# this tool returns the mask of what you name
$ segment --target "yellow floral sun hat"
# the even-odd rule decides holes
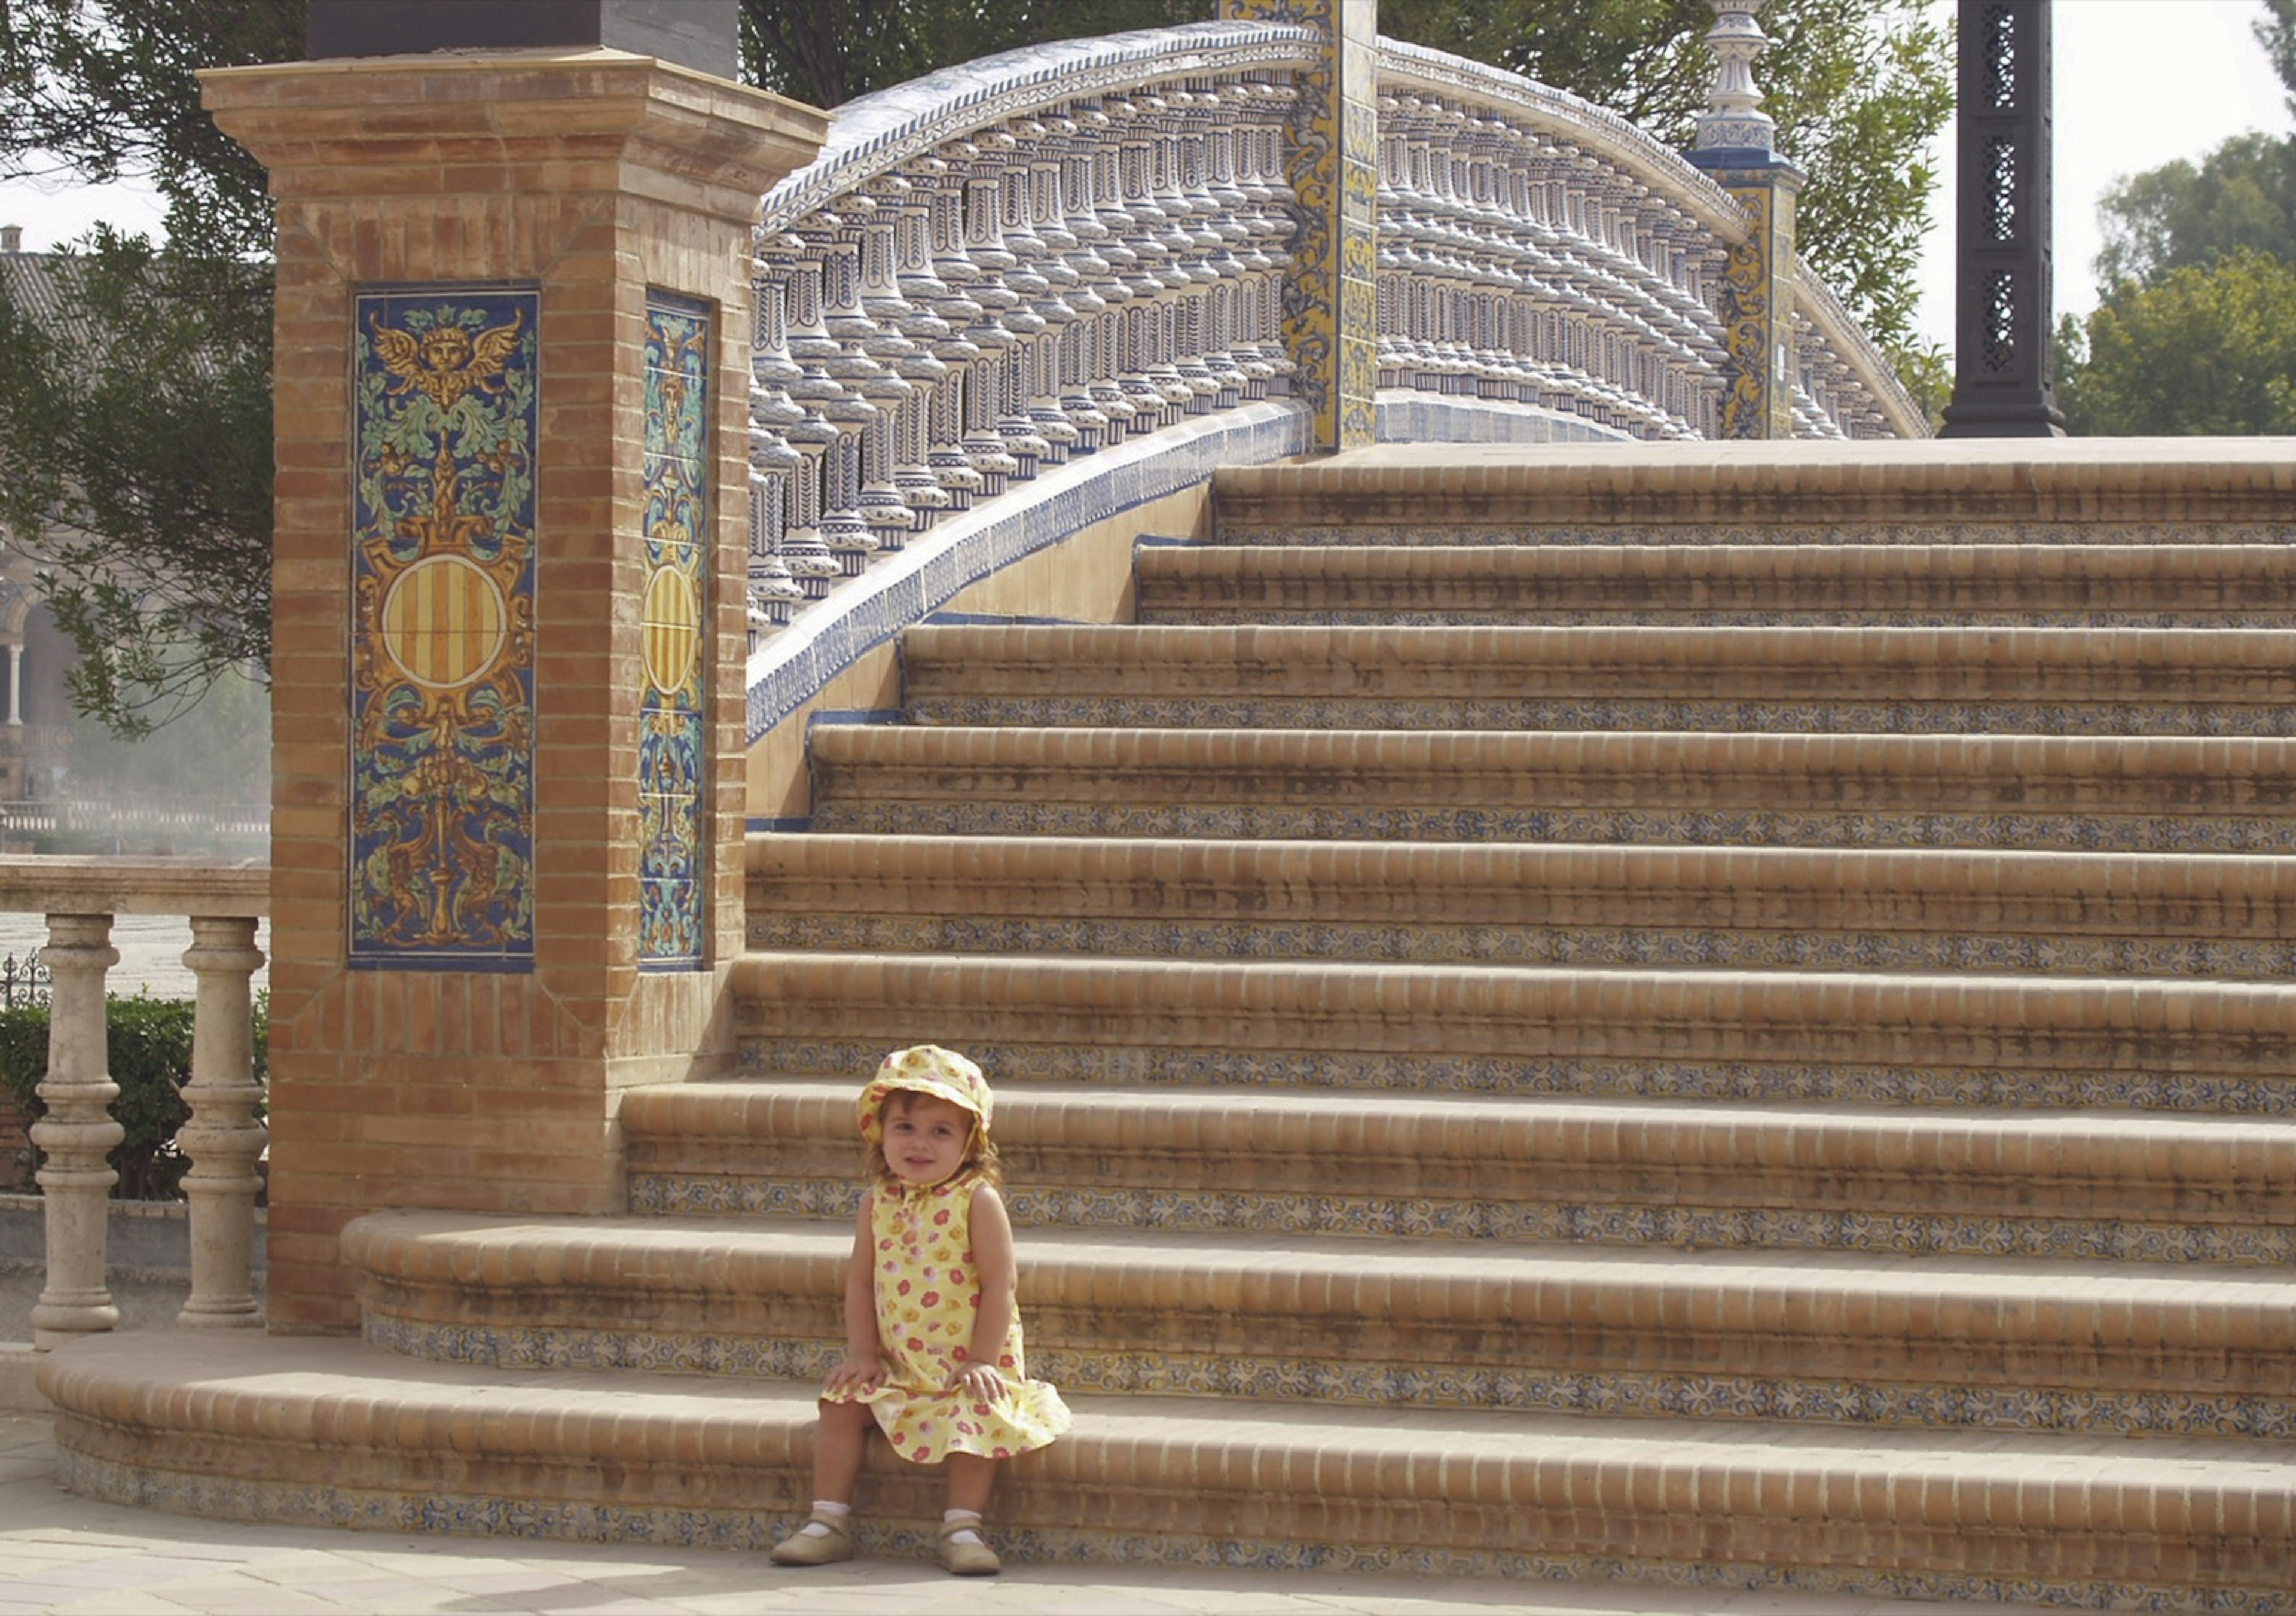
[[[859,1097],[857,1109],[859,1128],[865,1139],[874,1144],[882,1138],[882,1109],[887,1098],[896,1091],[915,1092],[941,1099],[973,1114],[979,1136],[985,1140],[989,1130],[993,1101],[980,1067],[965,1056],[936,1045],[926,1044],[898,1050],[887,1056]]]

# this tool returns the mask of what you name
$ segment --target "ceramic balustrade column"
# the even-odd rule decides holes
[[[182,957],[196,981],[191,1079],[183,1092],[191,1117],[177,1132],[177,1143],[191,1164],[181,1184],[188,1204],[191,1293],[176,1321],[180,1327],[254,1327],[264,1322],[252,1286],[254,1202],[263,1182],[256,1168],[267,1141],[266,1128],[255,1114],[263,1093],[253,1073],[251,976],[266,957],[253,944],[257,923],[253,917],[194,915],[189,919],[193,940]]]
[[[125,1130],[108,1111],[119,1090],[108,1073],[105,976],[119,956],[110,942],[111,915],[49,914],[49,941],[39,956],[51,973],[48,1069],[36,1091],[45,1110],[29,1135],[45,1159],[36,1177],[44,1196],[46,1282],[31,1315],[34,1348],[45,1350],[116,1326],[120,1315],[108,1290],[108,1196],[118,1177],[106,1157],[124,1139]]]

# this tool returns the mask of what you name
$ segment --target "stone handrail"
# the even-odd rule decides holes
[[[1292,72],[1310,62],[1314,34],[1299,27],[1223,21],[1011,52],[865,97],[841,111],[822,156],[767,193],[758,234],[753,414],[752,611],[770,624],[975,502],[1137,433],[1280,392],[1289,370],[1276,332],[1290,220],[1279,147]]]
[[[1046,496],[1039,479],[1074,460],[1209,419],[1279,415],[1295,364],[1281,338],[1293,249],[1305,242],[1285,166],[1302,79],[1319,64],[1319,31],[1294,24],[1226,21],[1030,47],[942,71],[841,107],[820,157],[767,193],[755,240],[750,603],[752,739],[790,703],[758,693],[788,656],[758,649],[810,603],[960,517],[1013,522]],[[1720,307],[1723,265],[1751,229],[1743,206],[1704,173],[1616,114],[1514,74],[1425,48],[1385,39],[1378,45],[1378,364],[1383,389],[1524,417],[1540,435],[1680,438],[1715,435],[1730,363]],[[1887,366],[1805,268],[1797,285],[1799,435],[1864,437],[1924,430]],[[1295,438],[1267,431],[1246,452],[1296,453]]]
[[[119,956],[109,940],[112,920],[121,914],[187,915],[193,939],[183,959],[196,979],[192,1078],[184,1093],[192,1114],[176,1138],[191,1166],[184,1179],[192,1252],[191,1292],[177,1322],[184,1326],[257,1326],[263,1319],[252,1286],[254,1206],[267,1132],[255,1113],[262,1095],[253,1075],[251,978],[265,958],[254,944],[256,928],[269,908],[269,866],[260,860],[223,864],[170,858],[0,857],[0,909],[45,915],[51,939],[40,956],[51,972],[49,1068],[37,1091],[46,1111],[29,1135],[46,1160],[37,1175],[43,1194],[46,1243],[46,1280],[32,1315],[35,1347],[45,1349],[118,1324],[107,1277],[107,1195],[117,1177],[105,1158],[125,1131],[108,1112],[119,1091],[108,1072],[105,974]]]
[[[1796,302],[1798,389],[1808,400],[1797,436],[1852,438],[1923,438],[1931,433],[1920,407],[1897,380],[1893,368],[1863,329],[1847,314],[1833,291],[1797,257]]]
[[[1748,227],[1742,208],[1712,181],[1613,113],[1513,73],[1419,46],[1382,39],[1379,64],[1381,160],[1379,212],[1381,386],[1521,404],[1638,438],[1710,438],[1718,427],[1726,349],[1710,285]]]

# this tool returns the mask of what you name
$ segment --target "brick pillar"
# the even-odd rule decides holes
[[[551,46],[481,53],[382,56],[217,70],[202,78],[217,123],[268,167],[277,214],[269,1317],[280,1331],[354,1328],[353,1278],[340,1265],[338,1231],[361,1212],[405,1206],[546,1213],[608,1213],[624,1203],[616,1100],[628,1085],[726,1072],[734,1059],[727,975],[742,946],[749,235],[761,191],[818,150],[824,115],[709,74],[620,49]]]
[[[1222,19],[1308,25],[1324,34],[1324,60],[1317,69],[1297,76],[1286,155],[1286,178],[1294,194],[1295,233],[1283,295],[1282,331],[1288,357],[1299,365],[1291,390],[1315,411],[1314,446],[1322,453],[1365,446],[1375,441],[1376,344],[1377,0],[1220,0]]]

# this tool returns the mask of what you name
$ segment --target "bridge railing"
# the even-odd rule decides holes
[[[1285,158],[1302,78],[1317,65],[1324,36],[1308,27],[1233,20],[1032,47],[934,74],[842,107],[821,157],[768,193],[756,239],[750,591],[752,739],[793,705],[775,630],[800,618],[818,627],[860,598],[852,580],[918,545],[951,552],[961,526],[974,554],[939,572],[951,590],[1013,552],[980,536],[1058,525],[1031,517],[1076,461],[1121,453],[1131,488],[1172,446],[1180,460],[1221,420],[1260,430],[1219,437],[1231,461],[1300,452],[1282,329],[1300,230]],[[1752,228],[1741,203],[1684,159],[1611,112],[1507,71],[1384,39],[1378,45],[1377,359],[1386,435],[1422,436],[1473,408],[1479,437],[1713,437],[1731,375],[1718,283],[1728,256]],[[1795,431],[1808,437],[1920,434],[1920,416],[1874,349],[1803,267],[1797,292]],[[913,613],[942,603],[922,583],[905,596]]]
[[[260,1326],[264,1313],[253,1292],[254,1208],[267,1137],[253,1064],[252,976],[265,961],[253,939],[269,905],[269,871],[263,860],[222,863],[172,858],[0,856],[0,910],[44,915],[49,938],[39,956],[49,973],[49,1051],[46,1074],[37,1091],[45,1110],[29,1133],[44,1159],[38,1171],[45,1232],[45,1277],[32,1315],[33,1345],[46,1349],[118,1324],[107,1278],[108,1194],[118,1177],[106,1157],[125,1134],[110,1109],[119,1090],[108,1073],[106,978],[119,956],[110,941],[114,917],[122,914],[186,916],[193,940],[183,957],[195,981],[192,1074],[183,1095],[191,1111],[175,1142],[190,1164],[183,1179],[191,1247],[191,1293],[176,1321],[185,1326]]]

